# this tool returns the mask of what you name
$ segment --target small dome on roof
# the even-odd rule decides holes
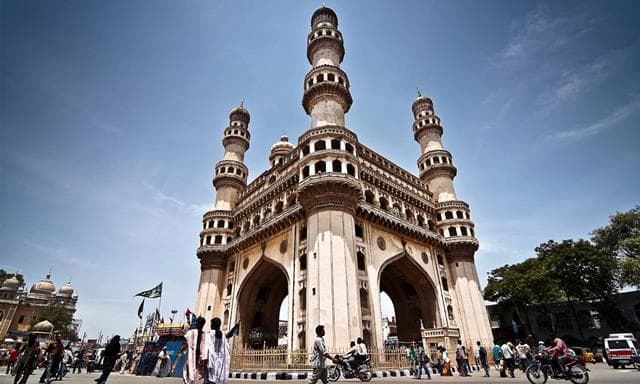
[[[31,330],[32,332],[45,333],[50,333],[54,330],[54,325],[50,322],[46,320],[39,322],[34,325],[33,326]]]
[[[272,152],[277,149],[284,149],[291,150],[295,148],[293,144],[288,141],[288,136],[284,135],[280,137],[280,141],[279,141],[272,145],[271,150]]]
[[[19,280],[13,275],[12,276],[6,279],[2,284],[2,288],[14,290],[16,290],[19,288],[20,284]]]
[[[74,293],[74,289],[70,282],[70,281],[65,284],[59,289],[58,294],[64,296],[70,296]]]
[[[230,121],[240,120],[246,122],[244,123],[248,124],[250,120],[250,115],[248,111],[244,106],[242,100],[239,106],[234,108],[230,111],[229,116]]]
[[[338,26],[338,20],[337,15],[332,9],[327,7],[323,5],[322,7],[316,10],[313,14],[311,18],[311,24],[312,28],[317,26],[318,24],[323,22],[328,23],[336,27]]]
[[[416,98],[412,104],[412,109],[415,113],[420,109],[424,107],[432,109],[433,105],[433,103],[431,99],[423,95],[418,90],[418,94]]]
[[[50,279],[50,275],[48,274],[45,278],[39,281],[32,286],[29,293],[51,294],[55,293],[55,287],[51,280]]]

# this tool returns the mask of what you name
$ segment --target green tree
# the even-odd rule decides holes
[[[541,244],[535,249],[539,259],[545,266],[551,276],[558,284],[568,301],[572,313],[577,323],[577,317],[573,301],[584,302],[592,302],[609,323],[615,328],[616,318],[620,316],[611,305],[611,296],[617,292],[617,285],[618,264],[616,258],[586,240],[581,239],[577,241],[571,240],[565,240],[560,243],[553,241]],[[581,328],[579,329],[582,339],[585,339]]]
[[[637,206],[626,212],[618,212],[610,217],[610,221],[608,225],[597,229],[592,232],[592,241],[603,251],[618,258],[620,262],[620,281],[622,285],[640,286],[640,206]]]
[[[0,285],[7,279],[13,276],[16,276],[17,280],[21,283],[19,284],[24,284],[24,278],[22,274],[18,274],[8,273],[4,270],[2,269],[0,269]]]
[[[54,332],[57,332],[64,339],[75,341],[77,340],[77,335],[71,326],[72,324],[72,314],[61,305],[51,304],[42,309],[36,318],[31,322],[31,326],[41,321],[47,320],[53,324],[54,328]]]
[[[528,315],[528,307],[533,306],[541,306],[546,312],[546,304],[556,302],[562,299],[562,294],[559,286],[555,280],[551,278],[544,264],[536,258],[530,258],[522,262],[511,265],[505,265],[491,271],[488,277],[488,283],[483,293],[485,300],[497,302],[502,306],[515,308],[519,317],[525,321],[528,328],[532,329]]]

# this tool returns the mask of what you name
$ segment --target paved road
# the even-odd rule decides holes
[[[640,372],[629,369],[622,369],[614,370],[602,364],[588,365],[590,371],[590,383],[612,383],[616,384],[633,383],[640,383]],[[457,376],[451,377],[441,377],[436,374],[431,382],[438,383],[466,383],[470,384],[481,383],[485,384],[492,383],[528,383],[525,376],[520,372],[515,379],[497,377],[485,378],[478,374],[465,378]],[[179,379],[131,376],[114,373],[109,378],[108,384],[177,384],[183,382]],[[99,376],[95,374],[85,374],[67,375],[62,382],[53,382],[63,384],[94,384],[93,380]],[[390,384],[397,384],[416,383],[415,379],[403,377],[391,377],[389,378],[373,378],[372,383],[383,381]],[[0,375],[0,384],[13,384],[13,378],[4,374],[4,369]],[[38,380],[40,371],[30,377],[28,384],[36,384]],[[229,379],[228,384],[240,384],[249,382],[250,380]],[[270,383],[279,383],[304,384],[306,381],[276,381]],[[568,383],[567,381],[551,380],[547,383],[554,384]],[[360,383],[356,380],[341,380],[338,382],[349,383]],[[269,383],[266,381],[250,381],[257,383]]]

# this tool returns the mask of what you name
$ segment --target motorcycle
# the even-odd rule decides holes
[[[346,363],[342,357],[338,355],[334,360],[335,365],[328,370],[328,381],[334,382],[338,380],[342,374],[345,379],[358,378],[360,381],[369,382],[373,377],[370,360],[368,357],[364,360],[358,362],[355,370],[347,363]]]
[[[526,376],[530,383],[535,384],[545,384],[548,378],[569,380],[575,384],[587,384],[589,380],[589,371],[584,364],[584,359],[582,356],[574,357],[566,365],[568,375],[563,371],[554,356],[548,352],[541,351],[536,354],[532,363],[527,368],[525,372]]]

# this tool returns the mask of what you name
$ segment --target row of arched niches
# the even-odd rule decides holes
[[[357,179],[357,166],[355,137],[350,137],[346,134],[346,130],[339,128],[320,128],[311,131],[304,137],[299,149],[300,163],[300,179],[301,181],[311,176],[323,173],[339,173],[346,174]]]

